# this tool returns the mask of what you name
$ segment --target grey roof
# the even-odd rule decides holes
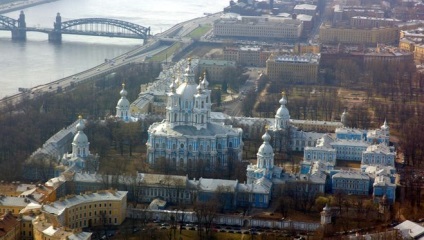
[[[365,173],[357,171],[341,171],[341,172],[334,174],[332,178],[342,178],[357,179],[368,180],[370,179],[368,175]]]
[[[23,197],[19,197],[3,196],[4,197],[0,197],[0,206],[9,206],[22,207],[26,207],[31,201],[27,198]]]
[[[138,176],[138,180],[140,184],[153,185],[179,186],[185,187],[187,184],[187,180],[188,180],[187,176],[172,175],[152,174],[139,173]]]
[[[121,200],[127,195],[127,191],[104,191],[100,191],[81,195],[68,196],[70,197],[60,200],[59,200],[50,204],[43,205],[43,210],[49,213],[57,215],[61,215],[67,208],[84,203],[96,201],[120,200]]]
[[[242,133],[242,130],[239,128],[233,128],[229,125],[224,125],[216,123],[210,122],[212,123],[207,123],[207,129],[198,130],[193,126],[177,126],[171,129],[165,121],[160,123],[154,123],[149,127],[149,132],[153,133],[157,136],[180,137],[185,137],[189,136],[190,137],[194,136],[201,137],[211,137],[219,135],[226,135],[230,134],[235,135]]]
[[[237,180],[230,180],[218,179],[200,178],[198,182],[198,186],[200,190],[213,192],[214,191],[219,190],[219,187],[226,187],[228,191],[234,192],[237,186],[238,182]]]
[[[396,229],[400,230],[401,233],[403,238],[406,239],[412,238],[415,239],[420,239],[420,240],[424,239],[424,227],[414,222],[407,220],[394,227],[394,229]]]

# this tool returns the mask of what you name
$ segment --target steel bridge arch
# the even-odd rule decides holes
[[[0,15],[0,25],[2,25],[8,29],[11,30],[17,27],[17,25],[18,21],[14,19],[10,18],[6,16]]]
[[[125,29],[130,31],[144,39],[146,39],[149,35],[150,37],[150,27],[143,27],[143,26],[128,22],[119,20],[103,18],[85,18],[81,19],[78,19],[66,21],[61,23],[61,30],[65,30],[74,26],[81,25],[90,24],[94,23],[106,25],[110,25]]]

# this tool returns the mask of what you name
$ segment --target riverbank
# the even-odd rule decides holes
[[[16,1],[8,3],[2,4],[0,4],[0,14],[4,14],[10,12],[21,10],[34,6],[52,2],[57,1],[59,0],[27,0],[25,1]]]

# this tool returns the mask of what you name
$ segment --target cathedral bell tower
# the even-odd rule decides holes
[[[289,123],[290,119],[289,111],[288,110],[286,106],[287,102],[286,97],[285,99],[285,94],[286,93],[282,92],[282,97],[279,102],[281,105],[279,109],[277,111],[275,117],[275,129],[278,130],[282,130],[286,129]]]

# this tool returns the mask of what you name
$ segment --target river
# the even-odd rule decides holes
[[[112,58],[128,51],[142,44],[142,40],[83,36],[63,35],[62,45],[49,43],[47,34],[27,32],[27,42],[15,42],[11,40],[11,33],[6,31],[0,31],[0,81],[1,85],[0,92],[0,98],[17,93],[19,87],[28,88],[47,83],[82,71],[95,66],[103,62],[105,58]],[[117,19],[134,23],[147,27],[151,26],[151,33],[155,34],[164,31],[179,22],[203,16],[203,12],[218,12],[228,5],[229,0],[99,0],[60,0],[57,1],[24,9],[26,17],[26,23],[28,27],[45,27],[52,28],[56,13],[60,12],[63,21],[89,17]],[[14,11],[3,15],[16,19],[19,15],[19,11]]]

